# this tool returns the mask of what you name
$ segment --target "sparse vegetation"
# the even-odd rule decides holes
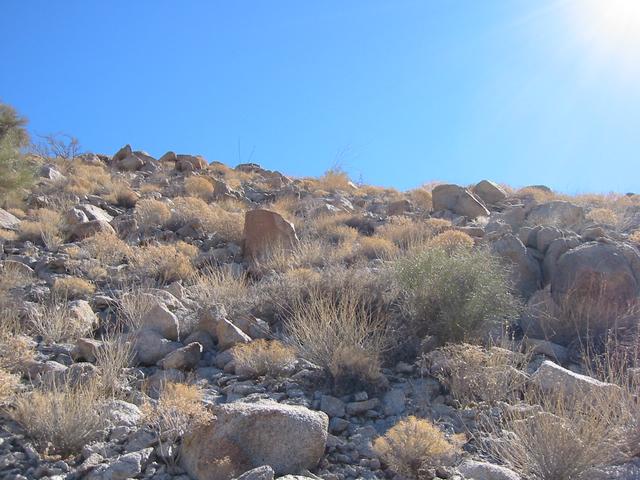
[[[404,305],[416,334],[421,337],[427,334],[435,335],[442,342],[452,342],[482,338],[491,324],[503,324],[514,318],[517,311],[518,302],[509,292],[509,282],[505,267],[487,251],[459,249],[451,254],[441,248],[432,247],[399,260],[397,267],[397,279],[404,293]]]
[[[260,339],[247,344],[241,344],[234,347],[232,352],[236,365],[236,371],[244,372],[256,376],[260,376],[267,375],[273,377],[277,377],[286,372],[288,367],[291,367],[296,358],[295,352],[292,348],[287,346],[276,340],[269,341]]]
[[[425,469],[429,467],[440,466],[442,462],[456,452],[456,447],[449,441],[438,427],[428,420],[411,416],[399,422],[374,442],[374,450],[380,455],[393,471],[411,479],[420,479]]]

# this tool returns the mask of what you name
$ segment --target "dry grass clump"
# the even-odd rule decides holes
[[[516,197],[525,198],[530,198],[534,200],[538,203],[544,203],[559,199],[556,193],[539,188],[533,187],[526,187],[517,190],[514,194]]]
[[[278,198],[273,202],[266,207],[269,210],[277,212],[287,220],[293,222],[296,216],[296,213],[299,207],[299,199],[292,195],[286,195]]]
[[[468,339],[477,339],[483,336],[489,325],[506,322],[514,318],[518,310],[518,302],[510,292],[510,283],[507,270],[499,260],[487,250],[458,250],[451,254],[441,248],[432,247],[400,259],[396,265],[396,279],[402,291],[403,305],[414,332],[419,337],[429,334],[434,335],[442,342],[458,342]]]
[[[110,174],[102,166],[96,165],[89,165],[79,161],[75,161],[68,167],[67,179],[63,188],[64,192],[80,196],[97,193],[103,193],[112,189],[112,182]]]
[[[27,336],[8,331],[0,333],[0,368],[12,373],[22,372],[28,364],[34,360],[36,353],[33,341]]]
[[[58,277],[54,282],[52,288],[52,293],[58,297],[70,299],[79,299],[84,298],[95,292],[95,285],[82,278],[76,277]]]
[[[609,208],[594,208],[586,214],[586,219],[596,223],[606,225],[613,226],[617,225],[618,221],[618,216],[614,211]]]
[[[125,262],[131,254],[132,250],[130,246],[115,234],[110,232],[100,232],[86,239],[81,242],[81,247],[88,253],[90,257],[95,258],[101,265],[119,265]]]
[[[95,363],[98,370],[97,380],[104,395],[110,397],[116,397],[123,394],[126,388],[127,382],[126,368],[130,366],[134,357],[133,346],[132,342],[127,340],[125,336],[112,333],[102,339],[102,343],[95,353],[96,361]]]
[[[253,306],[255,293],[248,282],[246,275],[238,275],[228,268],[207,267],[198,272],[189,288],[190,295],[197,303],[201,311],[208,310],[217,304],[222,304],[231,319],[247,315]]]
[[[273,377],[278,377],[284,374],[291,365],[296,360],[295,350],[287,346],[276,340],[268,340],[260,339],[249,343],[235,346],[232,351],[233,356],[236,366],[236,372],[242,372],[256,376],[260,376],[267,375]]]
[[[590,471],[595,467],[611,464],[623,458],[621,447],[624,443],[624,432],[620,427],[620,415],[619,398],[613,398],[609,395],[593,395],[579,398],[575,396],[570,399],[563,395],[545,395],[532,389],[526,392],[523,403],[504,409],[502,419],[487,418],[489,437],[485,443],[486,451],[526,478],[541,480],[578,480],[591,478]]]
[[[461,405],[465,406],[475,402],[485,402],[491,405],[512,399],[515,392],[524,387],[527,376],[519,370],[527,363],[528,356],[497,347],[484,348],[479,346],[467,344],[451,344],[425,356],[424,361],[428,364],[433,357],[441,359],[438,371],[431,372],[446,386],[451,394]]]
[[[4,405],[12,399],[14,395],[17,390],[20,383],[20,378],[17,374],[12,373],[1,367],[0,368],[0,406]]]
[[[11,412],[12,418],[22,426],[41,452],[67,456],[79,453],[84,446],[99,438],[104,426],[103,416],[95,413],[101,410],[103,402],[100,392],[95,383],[89,382],[79,385],[72,386],[65,384],[59,385],[55,384],[46,389],[39,389],[19,396],[14,403],[14,408]]]
[[[162,284],[168,284],[180,280],[186,280],[192,277],[195,273],[195,269],[189,256],[181,251],[177,245],[151,245],[134,249],[130,261],[136,273],[143,279],[153,279]]]
[[[93,325],[88,325],[82,318],[70,312],[66,298],[54,294],[37,305],[37,311],[30,315],[27,327],[30,334],[40,336],[46,342],[50,343],[71,342],[81,337],[89,335],[93,329]]]
[[[397,253],[398,247],[393,243],[385,238],[377,237],[361,237],[358,242],[358,246],[355,253],[368,259],[390,259]]]
[[[160,444],[173,445],[184,433],[207,423],[212,419],[212,415],[207,410],[203,403],[203,392],[198,386],[181,383],[168,382],[163,387],[157,401],[153,403],[147,402],[142,406],[143,420],[153,430]]]
[[[429,420],[410,416],[398,422],[382,436],[376,439],[373,446],[374,449],[391,470],[409,479],[416,479],[423,478],[422,472],[427,468],[439,466],[445,461],[453,456],[457,450],[456,446],[447,439],[442,431]]]
[[[0,241],[14,241],[18,239],[18,234],[15,232],[10,230],[0,229]]]
[[[453,230],[449,230],[436,235],[429,243],[430,246],[443,249],[450,254],[451,254],[459,250],[471,250],[474,246],[474,242],[473,238],[464,232]]]
[[[347,241],[337,245],[332,245],[326,241],[321,239],[306,239],[301,241],[291,249],[275,248],[265,254],[255,262],[253,267],[256,273],[264,274],[273,271],[282,273],[292,269],[303,268],[320,268],[343,263],[344,261],[353,257],[353,245]]]
[[[380,376],[380,365],[383,353],[389,348],[391,340],[388,318],[380,311],[371,311],[363,300],[362,291],[352,286],[346,286],[341,292],[324,290],[317,288],[311,289],[307,297],[294,300],[290,311],[284,320],[284,331],[288,343],[297,348],[301,356],[325,368],[331,374],[336,390],[374,387]],[[357,361],[349,356],[358,356]],[[357,368],[364,365],[363,371]]]
[[[203,227],[207,232],[216,234],[221,240],[239,243],[243,236],[244,222],[244,218],[241,212],[236,212],[228,211],[218,205],[210,205],[198,198],[190,197],[179,197],[174,199],[174,207],[172,211],[171,223],[173,227],[179,228],[184,225],[198,225]]]
[[[35,211],[31,217],[34,220],[23,220],[20,224],[18,233],[20,240],[26,241],[30,241],[44,245],[48,250],[55,250],[63,241],[63,222],[62,215],[58,212],[53,210],[41,208]]]
[[[200,176],[192,176],[184,179],[184,188],[185,192],[188,196],[200,198],[205,200],[210,198],[213,193],[214,188],[211,182],[208,178]]]
[[[136,206],[139,196],[127,183],[123,182],[119,182],[114,184],[112,188],[112,192],[110,196],[111,200],[117,205],[126,208],[132,208]]]
[[[375,236],[387,239],[392,242],[404,251],[412,251],[421,249],[425,247],[433,237],[448,231],[452,228],[451,222],[443,219],[431,218],[424,220],[417,220],[401,216],[391,217],[387,223],[377,228],[375,232]]]
[[[418,210],[431,211],[433,207],[432,198],[431,192],[424,188],[418,188],[408,192],[408,195],[412,203]]]
[[[339,167],[333,167],[325,172],[324,175],[317,179],[317,188],[325,191],[348,190],[352,189],[351,184],[350,186],[351,181],[347,173]]]
[[[148,229],[156,227],[162,227],[171,219],[171,212],[167,205],[164,203],[154,199],[142,199],[137,202],[135,209],[135,218],[139,226],[144,229]]]

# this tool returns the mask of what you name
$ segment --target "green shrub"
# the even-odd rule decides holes
[[[429,334],[434,335],[442,342],[458,342],[464,340],[472,340],[481,337],[492,323],[504,323],[514,318],[517,312],[518,302],[510,292],[510,285],[507,268],[487,250],[470,250],[460,249],[450,253],[440,247],[432,247],[399,260],[396,266],[396,277],[402,293],[404,308],[415,334],[421,336]]]
[[[16,191],[29,185],[33,177],[33,168],[26,160],[20,149],[28,143],[28,135],[24,127],[26,124],[26,120],[18,115],[16,111],[10,106],[5,104],[0,103],[0,199],[4,200],[7,196]]]

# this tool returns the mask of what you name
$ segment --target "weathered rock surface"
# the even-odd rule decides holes
[[[449,184],[436,186],[433,190],[432,195],[433,208],[435,211],[444,210],[449,210],[457,214],[471,218],[475,218],[481,216],[488,216],[489,212],[480,199],[468,190],[457,185]]]
[[[245,403],[238,402],[214,407],[213,412],[216,418],[208,426],[189,433],[184,438],[182,452],[182,465],[195,480],[228,480],[230,474],[237,476],[253,468],[268,465],[279,475],[299,473],[301,470],[314,468],[323,455],[327,438],[328,417],[324,413],[312,411],[303,407],[279,404],[271,402]],[[224,469],[216,467],[224,465]]]
[[[293,224],[287,221],[279,214],[270,210],[260,209],[247,211],[245,215],[244,232],[244,254],[247,259],[257,259],[272,252],[282,248],[290,248],[299,242]]]

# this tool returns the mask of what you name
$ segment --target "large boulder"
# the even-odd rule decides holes
[[[293,247],[298,241],[294,225],[286,220],[279,213],[264,209],[248,210],[245,215],[244,232],[244,254],[246,258],[254,260],[264,256],[278,249]]]
[[[528,248],[527,249],[519,238],[512,234],[506,234],[494,241],[491,245],[493,251],[512,264],[512,277],[515,287],[524,298],[529,298],[536,291],[540,288],[542,280],[542,274],[540,265]]]
[[[176,168],[178,171],[189,172],[206,169],[209,163],[201,156],[197,155],[197,156],[185,154],[178,154],[176,160]]]
[[[497,184],[491,181],[487,180],[483,180],[477,184],[473,187],[472,192],[477,196],[484,202],[488,204],[494,204],[498,203],[506,198],[507,194],[504,189]]]
[[[213,410],[214,420],[207,425],[187,433],[183,440],[181,456],[183,466],[189,475],[197,480],[227,480],[259,466],[268,465],[279,475],[294,474],[315,467],[324,453],[327,438],[328,416],[324,413],[310,410],[304,407],[267,402],[247,403],[238,402],[216,406]]]
[[[621,388],[614,384],[603,382],[591,377],[573,372],[560,366],[549,360],[545,360],[531,378],[531,382],[541,389],[546,394],[558,394],[567,396],[569,398],[582,398],[586,397],[607,398],[615,399]]]
[[[141,321],[143,326],[157,331],[165,338],[172,340],[179,340],[180,332],[180,326],[179,321],[175,314],[168,310],[164,304],[157,303],[145,314]]]
[[[561,304],[570,296],[573,302],[577,302],[598,299],[613,308],[625,306],[636,300],[640,286],[640,256],[634,248],[626,244],[611,242],[589,242],[567,251],[559,257],[551,277],[551,292],[557,303]]]
[[[432,192],[433,211],[449,210],[456,214],[471,218],[482,216],[489,216],[489,211],[482,202],[482,200],[467,189],[453,184],[437,185]]]
[[[19,219],[12,214],[3,209],[0,208],[0,229],[13,230],[17,230],[20,223],[20,219]]]
[[[550,225],[560,227],[576,227],[583,223],[585,219],[585,214],[583,208],[566,201],[554,201],[545,203],[533,207],[525,219],[529,225]]]

